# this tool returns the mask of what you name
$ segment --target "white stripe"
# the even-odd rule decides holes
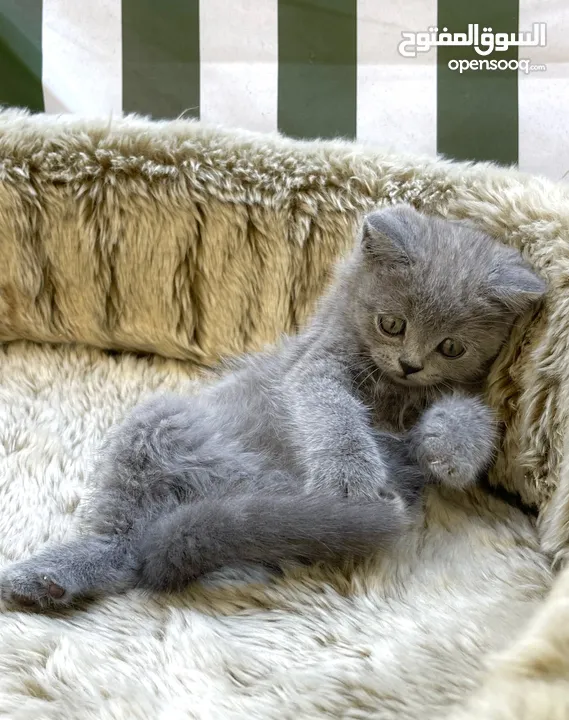
[[[357,100],[357,137],[359,141],[373,143],[392,151],[436,154],[436,115],[437,93],[436,50],[432,49],[429,53],[423,53],[416,58],[403,58],[398,51],[402,31],[426,31],[428,27],[437,25],[437,0],[408,0],[404,2],[369,0],[358,0],[357,10],[358,62]]]
[[[546,64],[547,70],[541,72],[519,73],[519,167],[524,171],[545,175],[555,180],[569,179],[569,47],[567,40],[569,33],[569,5],[566,0],[554,0],[546,3],[541,0],[520,0],[520,14],[519,25],[520,31],[529,32],[533,22],[545,22],[547,26],[547,44],[545,48],[519,48],[519,57],[530,59],[532,64]]]
[[[272,131],[277,129],[278,50],[278,0],[207,0],[201,0],[200,8],[200,118],[207,122],[260,131]]]
[[[42,51],[43,57],[42,80],[46,113],[75,113],[83,115],[105,115],[122,113],[122,49],[121,0],[43,0],[42,25]]]

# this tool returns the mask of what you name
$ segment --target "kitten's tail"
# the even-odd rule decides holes
[[[155,590],[179,590],[200,575],[224,566],[244,562],[260,562],[271,564],[295,560],[311,562],[336,560],[348,556],[364,556],[386,547],[405,530],[411,520],[404,503],[398,497],[375,502],[355,502],[339,498],[305,495],[291,496],[248,495],[206,499],[179,507],[166,516],[159,518],[148,528],[140,547],[140,586]]]

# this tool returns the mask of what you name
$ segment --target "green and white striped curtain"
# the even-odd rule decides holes
[[[0,104],[26,107],[38,111],[102,115],[136,112],[157,118],[196,117],[208,122],[263,131],[279,130],[294,137],[349,137],[397,151],[433,154],[437,152],[453,158],[518,163],[521,169],[561,180],[569,170],[569,0],[334,0],[0,0]],[[547,23],[547,46],[528,48],[509,47],[499,58],[528,60],[547,69],[528,73],[511,70],[453,71],[447,66],[450,59],[479,57],[471,48],[439,47],[410,59],[397,52],[403,31],[424,31],[433,26],[463,33],[470,22],[502,33],[530,30],[534,22]]]

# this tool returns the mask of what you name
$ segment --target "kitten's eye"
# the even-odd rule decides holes
[[[438,347],[439,352],[446,357],[450,358],[455,359],[463,355],[466,349],[464,345],[460,341],[450,338],[446,338]]]
[[[387,335],[394,336],[402,335],[405,330],[406,324],[405,320],[396,316],[388,315],[378,315],[377,322],[379,329]]]

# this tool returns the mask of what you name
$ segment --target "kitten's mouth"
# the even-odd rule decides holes
[[[417,383],[416,379],[409,379],[407,376],[403,375],[397,375],[396,377],[395,375],[395,380],[400,384],[408,386],[416,386],[420,383]]]
[[[391,378],[398,384],[409,387],[422,387],[428,384],[422,381],[414,376],[410,377],[402,373],[391,373]]]

